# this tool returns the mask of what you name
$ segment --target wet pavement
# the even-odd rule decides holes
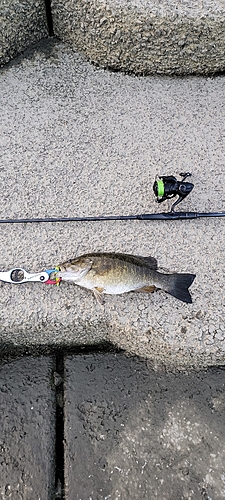
[[[225,499],[225,390],[225,369],[213,368],[204,371],[185,373],[169,373],[164,370],[154,371],[149,363],[136,357],[129,357],[121,352],[58,353],[53,356],[25,356],[1,362],[0,373],[1,439],[0,446],[0,475],[1,481],[0,500],[54,500],[91,500],[122,499],[147,500],[154,498],[162,500],[211,500]]]

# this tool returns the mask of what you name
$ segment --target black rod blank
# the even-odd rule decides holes
[[[166,212],[160,213],[147,214],[116,216],[111,215],[101,216],[65,217],[57,217],[35,218],[4,219],[0,220],[0,224],[25,223],[34,223],[67,222],[84,222],[92,221],[125,220],[183,220],[210,217],[225,217],[225,212]]]

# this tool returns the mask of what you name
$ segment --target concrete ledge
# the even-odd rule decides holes
[[[44,0],[38,0],[34,2],[34,0],[2,0],[0,7],[0,23],[1,27],[0,34],[0,65],[3,65],[22,51],[32,44],[39,41],[40,39],[48,36],[48,32],[46,15],[45,4]]]
[[[202,2],[195,0],[189,2],[170,0],[159,1],[147,0],[143,1],[137,0],[94,0],[89,2],[85,0],[69,1],[52,0],[52,7],[54,30],[55,34],[85,55],[88,59],[102,67],[137,74],[175,74],[179,75],[194,74],[208,74],[225,70],[225,3],[221,0],[206,0]]]

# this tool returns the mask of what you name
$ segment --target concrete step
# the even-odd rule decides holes
[[[52,0],[52,10],[54,33],[99,66],[141,75],[152,74],[182,75],[193,74],[208,74],[225,70],[225,4],[223,0],[186,1],[180,0],[100,0],[88,1],[84,0],[72,1]]]
[[[14,0],[5,0],[0,3],[0,22],[1,26],[0,33],[0,66],[5,64],[24,50],[29,46],[39,41],[43,38],[47,38],[49,32],[48,27],[45,4],[43,0],[28,1]]]
[[[65,384],[64,388],[65,408],[65,500],[107,499],[140,500],[158,499],[168,500],[182,498],[212,498],[216,500],[223,498],[224,487],[223,476],[225,452],[224,447],[224,427],[225,405],[224,393],[225,375],[224,370],[210,371],[190,375],[155,373],[149,370],[145,362],[119,354],[92,354],[83,356],[69,356],[65,358]]]
[[[10,499],[15,500],[47,500],[55,498],[55,392],[52,385],[53,367],[52,359],[48,357],[23,357],[7,362],[1,363],[0,370],[0,419],[1,423],[0,446],[0,500]]]
[[[0,104],[2,112],[1,159],[0,181],[1,185],[1,218],[113,214],[147,213],[168,210],[169,202],[163,207],[156,205],[152,187],[156,173],[177,175],[183,171],[192,171],[195,188],[182,204],[182,210],[211,211],[224,210],[225,158],[224,140],[225,132],[225,77],[208,78],[135,77],[97,69],[85,61],[75,52],[58,41],[48,41],[2,70]],[[19,224],[1,225],[0,256],[0,270],[6,270],[19,266],[31,271],[41,271],[73,257],[90,252],[121,252],[156,257],[160,266],[173,271],[196,273],[196,278],[191,288],[193,304],[184,304],[162,291],[150,295],[133,293],[106,297],[105,306],[98,305],[91,292],[71,284],[63,284],[58,287],[36,283],[20,285],[2,284],[0,288],[1,306],[0,339],[4,347],[65,346],[96,345],[108,342],[131,353],[174,367],[205,366],[224,363],[225,344],[224,249],[225,228],[224,219],[201,219],[186,221],[118,221],[77,223]]]

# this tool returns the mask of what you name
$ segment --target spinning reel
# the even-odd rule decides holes
[[[191,173],[187,172],[188,173],[182,173],[178,174],[182,177],[181,181],[177,180],[175,176],[156,176],[156,178],[153,186],[153,190],[157,198],[156,202],[160,203],[178,196],[178,198],[173,204],[171,208],[171,212],[174,212],[174,209],[192,190],[195,185],[189,182],[184,182],[186,178],[191,176]]]

